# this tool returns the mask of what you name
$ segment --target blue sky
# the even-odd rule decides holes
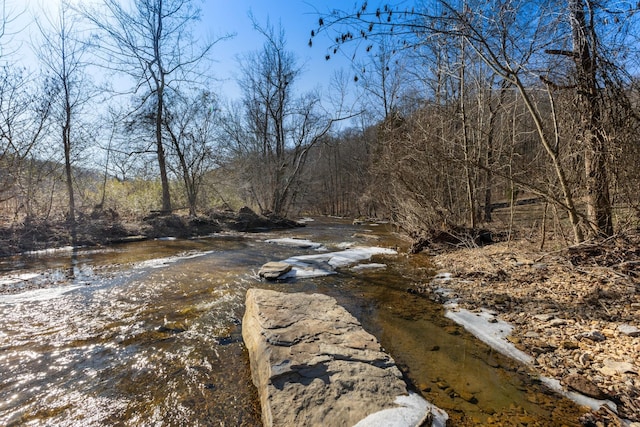
[[[239,71],[237,59],[239,55],[261,49],[265,38],[254,30],[249,14],[250,10],[258,23],[264,26],[269,19],[276,29],[280,22],[285,31],[288,49],[295,52],[299,66],[303,66],[303,73],[298,82],[298,90],[305,91],[316,89],[328,90],[334,71],[341,68],[349,69],[349,62],[343,57],[337,57],[328,61],[324,59],[328,42],[327,37],[321,37],[315,40],[312,49],[308,45],[311,30],[316,28],[320,14],[326,14],[335,9],[353,10],[356,6],[355,0],[342,1],[336,0],[311,1],[305,0],[206,0],[202,2],[194,0],[194,3],[202,8],[202,20],[197,31],[203,39],[208,37],[212,39],[228,34],[236,34],[233,38],[219,42],[214,48],[212,55],[216,62],[211,68],[211,73],[219,82],[216,89],[224,97],[232,99],[240,97],[240,91],[235,82]],[[28,22],[27,18],[43,10],[50,14],[56,13],[60,0],[8,0],[15,10],[29,10],[21,18],[21,22]],[[96,4],[101,0],[69,0],[74,4]],[[26,58],[30,55],[26,52],[20,52],[20,56]],[[21,50],[28,48],[27,43],[23,43]]]
[[[355,7],[355,2],[334,0],[316,1],[290,0],[206,0],[203,6],[203,28],[215,37],[230,33],[236,33],[234,39],[222,41],[215,46],[213,55],[218,62],[214,73],[218,78],[227,79],[223,84],[224,92],[233,98],[240,95],[234,80],[238,73],[236,57],[240,54],[261,49],[265,38],[254,30],[249,15],[250,11],[262,27],[269,21],[277,29],[280,22],[285,32],[288,49],[296,54],[299,66],[303,66],[303,73],[298,83],[298,88],[304,91],[318,88],[327,90],[335,70],[342,68],[349,69],[349,64],[345,58],[337,57],[328,61],[324,59],[328,42],[325,36],[315,39],[313,48],[308,46],[311,30],[316,28],[320,14],[325,14],[336,8],[350,10]]]

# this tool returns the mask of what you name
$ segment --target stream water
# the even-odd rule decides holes
[[[340,269],[338,274],[286,283],[264,283],[255,276],[261,264],[315,251],[275,245],[264,240],[276,237],[299,237],[324,244],[331,251],[346,241],[361,245],[393,247],[407,245],[386,226],[356,226],[341,220],[311,221],[306,228],[258,234],[219,235],[190,240],[157,240],[94,248],[25,255],[0,260],[0,425],[111,426],[167,425],[174,426],[260,426],[259,400],[250,378],[248,358],[240,337],[245,291],[252,286],[288,291],[319,292],[331,295],[357,317],[395,359],[412,387],[450,414],[451,425],[480,425],[577,426],[580,411],[571,403],[547,391],[526,369],[502,357],[444,317],[441,305],[406,291],[412,282],[428,280],[433,272],[427,256],[383,256],[372,261],[387,264],[387,269]]]

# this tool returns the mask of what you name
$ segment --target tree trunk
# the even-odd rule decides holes
[[[62,131],[62,136],[64,149],[66,182],[68,197],[69,212],[68,217],[72,241],[72,246],[76,247],[77,241],[77,232],[75,212],[75,206],[72,171],[71,156],[71,129],[72,109],[69,90],[66,80],[63,83],[65,101],[64,99],[65,116]]]
[[[157,95],[158,97],[157,102],[155,138],[156,139],[157,157],[161,180],[162,194],[162,211],[166,213],[170,213],[172,209],[171,204],[169,186],[166,163],[166,158],[163,143],[162,132],[163,110],[163,92],[161,87],[159,87]]]
[[[466,111],[465,98],[466,91],[465,90],[465,47],[464,38],[461,38],[461,53],[460,82],[459,92],[460,98],[460,110],[462,129],[462,138],[464,158],[464,168],[467,194],[467,198],[469,213],[470,227],[475,230],[476,226],[476,215],[474,187],[471,176],[470,163],[468,128]]]
[[[597,78],[597,37],[594,26],[593,5],[591,0],[569,0],[569,6],[577,81],[577,93],[579,105],[581,139],[584,145],[585,155],[584,160],[586,180],[587,213],[591,234],[596,235],[609,236],[613,235],[612,215],[609,191],[609,183],[606,165],[606,145],[604,131],[601,121],[601,108]]]

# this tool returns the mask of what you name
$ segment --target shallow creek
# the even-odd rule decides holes
[[[545,390],[527,370],[496,353],[446,318],[441,306],[405,290],[414,282],[427,280],[434,273],[427,256],[403,256],[403,242],[387,226],[356,226],[336,219],[311,222],[306,228],[248,235],[219,235],[193,240],[159,240],[115,245],[111,247],[61,251],[0,259],[0,425],[104,426],[109,425],[260,426],[260,411],[256,391],[251,382],[248,360],[240,335],[246,289],[255,286],[287,291],[319,292],[331,295],[360,320],[365,328],[376,336],[399,364],[411,386],[449,414],[452,426],[510,425],[577,426],[580,412],[573,404]],[[298,249],[266,243],[265,238],[298,237],[320,243],[335,251],[341,241],[370,246],[399,247],[401,255],[375,257],[372,262],[387,264],[387,269],[340,269],[338,274],[288,283],[262,283],[255,274],[263,263],[316,252],[312,249]]]

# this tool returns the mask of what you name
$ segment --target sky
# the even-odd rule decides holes
[[[304,91],[318,88],[327,91],[335,71],[341,68],[348,69],[350,64],[345,58],[338,56],[327,61],[325,57],[328,41],[326,37],[315,38],[313,47],[308,46],[311,30],[316,29],[320,15],[329,13],[332,9],[351,8],[352,1],[328,0],[319,1],[287,0],[206,0],[206,4],[203,8],[203,24],[215,35],[219,36],[229,33],[237,34],[230,40],[221,41],[214,49],[214,57],[218,60],[216,73],[229,80],[225,82],[226,92],[239,96],[239,87],[233,82],[238,73],[237,58],[239,54],[261,49],[265,39],[253,27],[249,14],[250,12],[261,26],[265,26],[268,19],[276,30],[280,23],[285,32],[288,49],[294,52],[303,71],[298,87]]]
[[[227,99],[239,99],[241,92],[235,81],[239,74],[238,58],[244,54],[261,49],[265,38],[254,29],[249,14],[253,15],[258,24],[264,27],[268,21],[277,29],[280,23],[284,30],[287,42],[287,48],[294,53],[303,71],[297,86],[299,91],[304,92],[317,89],[325,92],[329,90],[335,71],[340,69],[349,70],[350,62],[344,57],[337,56],[328,61],[324,59],[329,42],[326,36],[315,38],[313,47],[308,46],[311,30],[317,28],[318,20],[321,15],[330,13],[333,9],[354,10],[356,6],[356,0],[319,0],[206,0],[202,2],[194,0],[202,9],[202,19],[196,30],[196,35],[203,39],[216,39],[226,35],[234,35],[230,39],[222,40],[215,45],[212,54],[214,62],[211,68],[211,74],[216,80],[214,90]],[[55,13],[59,4],[59,0],[6,0],[9,4],[13,4],[15,9],[27,9],[28,13],[21,17],[21,26],[34,27],[27,19],[42,13]],[[75,4],[81,3],[92,4],[99,0],[69,0]],[[19,52],[19,58],[29,58],[28,52]],[[22,43],[20,50],[28,49],[28,43]]]

